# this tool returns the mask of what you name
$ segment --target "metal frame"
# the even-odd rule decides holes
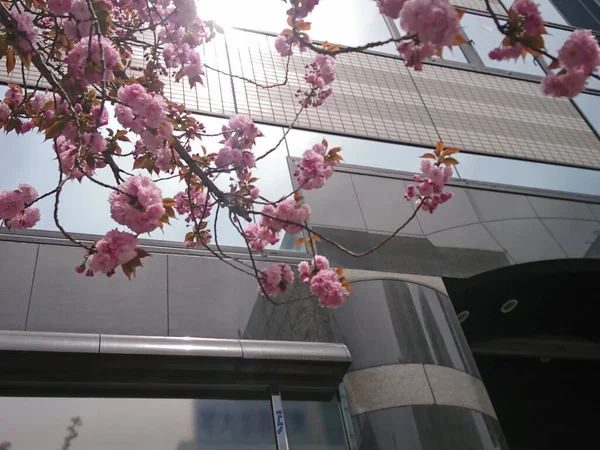
[[[289,450],[281,392],[297,393],[305,400],[326,400],[335,397],[343,376],[352,360],[346,345],[333,343],[240,340],[235,339],[177,338],[171,337],[0,331],[0,396],[25,397],[52,397],[189,398],[270,399],[277,450]]]

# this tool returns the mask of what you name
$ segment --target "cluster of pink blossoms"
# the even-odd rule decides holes
[[[129,232],[123,232],[115,229],[106,233],[106,235],[95,244],[95,249],[91,254],[88,260],[89,265],[88,276],[92,276],[94,271],[105,273],[110,277],[115,273],[115,268],[132,260],[138,256],[136,250],[138,243],[137,237]],[[81,274],[85,269],[85,265],[81,265],[75,270]]]
[[[324,256],[316,255],[310,264],[306,261],[301,262],[298,267],[300,279],[305,283],[309,284],[310,293],[318,297],[320,305],[323,307],[335,308],[341,306],[346,300],[349,295],[349,289],[344,281],[337,272],[330,268],[328,260]]]
[[[34,24],[32,16],[28,13],[25,12],[21,13],[12,12],[12,17],[17,23],[17,30],[25,34],[26,38],[19,38],[19,45],[25,50],[30,50],[32,49],[31,45],[36,45],[39,40],[38,31],[37,26]]]
[[[310,91],[304,93],[301,88],[296,91],[296,97],[304,97],[298,102],[305,107],[312,106],[317,107],[322,105],[326,98],[330,96],[332,92],[331,85],[335,79],[335,64],[333,58],[327,55],[321,54],[317,54],[311,64],[305,66],[309,71],[305,76],[305,82],[310,86]]]
[[[127,226],[133,231],[138,234],[150,232],[157,228],[159,219],[165,214],[165,210],[162,200],[162,193],[159,187],[149,178],[141,175],[137,175],[128,179],[123,183],[118,186],[121,192],[117,191],[112,191],[109,197],[111,216],[117,223]]]
[[[253,223],[248,225],[244,231],[246,239],[251,248],[257,251],[263,251],[267,244],[275,245],[279,240],[279,234],[282,229],[292,235],[300,233],[304,228],[304,224],[310,217],[310,207],[306,204],[301,204],[292,199],[287,199],[278,203],[276,207],[269,205],[264,206],[259,224]]]
[[[72,0],[47,0],[47,4],[48,8],[53,14],[58,15],[66,15],[71,10],[72,6]]]
[[[292,270],[288,264],[272,264],[260,272],[258,279],[260,286],[259,290],[264,296],[265,292],[268,296],[284,293],[294,280],[294,275]]]
[[[70,1],[66,0],[60,1],[52,1],[51,12],[61,15],[69,14],[68,18],[61,19],[62,24],[67,38],[78,41],[85,38],[89,38],[90,32],[92,28],[92,18],[87,0],[74,0]],[[109,11],[113,12],[113,1],[107,0],[103,0],[103,4]],[[68,10],[61,14],[59,13],[68,7]]]
[[[319,0],[290,0],[292,7],[286,13],[290,16],[295,15],[297,19],[303,19],[307,17],[311,13],[315,6],[319,4]]]
[[[532,0],[516,0],[510,9],[520,15],[522,30],[527,34],[531,36],[538,34],[542,30],[543,24],[543,20],[537,4]],[[499,61],[519,58],[523,53],[523,47],[519,42],[515,42],[511,45],[504,45],[489,52],[490,59]]]
[[[0,192],[0,220],[4,220],[6,227],[20,229],[33,227],[40,219],[40,212],[38,208],[26,207],[38,198],[38,194],[34,187],[27,184],[19,184],[17,189]]]
[[[193,208],[193,215],[198,220],[204,220],[211,214],[211,205],[207,202],[208,198],[204,189],[196,189],[191,192],[189,196],[187,191],[178,192],[174,197],[175,203],[175,209],[179,215],[186,215],[185,222],[189,222],[193,220],[192,213],[192,206]],[[190,202],[190,197],[191,199],[191,205]]]
[[[75,44],[73,48],[68,54],[66,60],[70,71],[74,74],[86,85],[100,83],[102,79],[102,56],[104,60],[104,80],[107,81],[114,75],[112,69],[116,66],[119,60],[119,56],[117,51],[112,45],[111,40],[102,36],[99,43],[98,38],[90,39],[85,37]]]
[[[540,11],[539,10],[539,4],[535,3],[534,0],[516,0],[511,7],[511,9],[522,16],[524,21],[524,28],[526,33],[530,35],[534,35],[540,32],[544,22]]]
[[[309,285],[310,292],[319,299],[319,304],[323,307],[335,308],[344,304],[348,297],[350,288],[344,278],[340,276],[341,270],[337,271],[330,268],[328,260],[323,256],[318,255],[313,258],[311,263],[304,261],[298,265],[299,276],[302,282]],[[259,291],[263,294],[270,296],[285,293],[294,281],[294,275],[292,270],[288,264],[272,264],[260,272],[259,278],[260,286]]]
[[[543,92],[547,95],[559,97],[563,96],[568,97],[572,97],[578,94],[585,88],[587,77],[600,66],[600,47],[590,30],[576,30],[569,37],[558,52],[558,62],[563,69],[559,74],[546,76],[542,83]]]
[[[255,166],[255,160],[251,149],[255,144],[256,138],[263,136],[250,117],[239,114],[230,118],[227,126],[222,126],[222,133],[225,138],[224,142],[224,146],[219,152],[215,160],[215,166],[222,168],[232,166],[237,169],[247,169]]]
[[[407,0],[375,0],[379,8],[381,14],[389,17],[393,19],[399,18],[400,11]]]
[[[425,177],[423,180],[420,175],[414,175],[414,181],[419,183],[416,187],[413,185],[408,185],[407,192],[404,196],[408,201],[417,196],[416,206],[422,205],[420,208],[431,213],[440,205],[451,199],[453,195],[452,192],[444,191],[445,184],[451,177],[453,172],[452,167],[448,166],[443,168],[438,164],[428,159],[422,159],[421,164],[421,170]]]
[[[315,145],[310,149],[305,151],[299,166],[294,173],[297,182],[299,187],[306,190],[318,189],[324,186],[325,182],[332,176],[336,161],[330,158],[326,159],[326,147],[320,143]]]
[[[453,43],[460,30],[459,17],[455,9],[448,0],[375,0],[381,13],[393,19],[400,19],[400,26],[410,38],[399,43],[397,49],[404,59],[407,67],[413,67],[418,71],[422,70],[422,62],[434,55],[436,49]]]

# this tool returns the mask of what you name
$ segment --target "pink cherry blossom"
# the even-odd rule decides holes
[[[587,75],[582,69],[568,70],[567,73],[562,75],[546,75],[542,82],[542,89],[544,94],[555,97],[566,97],[570,98],[574,97],[583,91],[586,85]]]
[[[303,261],[299,263],[298,268],[299,276],[301,280],[305,283],[308,283],[310,279],[310,275],[311,267],[307,261]]]
[[[40,210],[37,208],[27,208],[21,212],[11,219],[6,222],[7,227],[13,229],[23,229],[32,228],[40,219]]]
[[[305,77],[305,82],[310,86],[310,91],[302,91],[302,89],[298,89],[295,95],[303,98],[298,102],[305,107],[312,106],[316,107],[321,105],[327,97],[331,96],[332,90],[331,85],[335,78],[335,64],[333,58],[328,55],[317,54],[311,64],[304,66],[309,70]]]
[[[60,15],[64,15],[71,11],[72,7],[72,0],[47,0],[47,4],[49,9],[53,14]]]
[[[150,232],[158,227],[158,220],[164,215],[165,211],[162,202],[162,193],[159,187],[149,178],[138,174],[119,185],[119,189],[124,192],[112,191],[109,197],[111,216],[117,223],[127,226],[133,231],[138,234]]]
[[[332,160],[326,161],[323,155],[315,151],[314,148],[304,152],[302,159],[298,168],[294,174],[299,187],[306,190],[309,190],[321,188],[333,173],[333,168],[336,163]],[[319,145],[324,148],[320,143]]]
[[[35,126],[34,122],[28,121],[22,124],[20,131],[21,134],[24,134],[32,130]]]
[[[592,73],[600,64],[600,47],[594,36],[590,30],[576,30],[568,38],[558,52],[558,58],[561,66],[568,70],[583,68],[586,73]]]
[[[445,185],[451,178],[453,171],[452,166],[446,166],[442,167],[441,163],[433,163],[431,159],[423,158],[421,161],[421,170],[425,176],[416,175],[413,177],[414,181],[419,183],[416,187],[413,184],[408,186],[404,198],[409,201],[416,197],[416,205],[421,207],[422,211],[427,211],[431,213],[441,204],[445,203],[452,198],[452,193],[444,191]]]
[[[23,195],[17,190],[10,191],[4,191],[0,192],[0,219],[8,220],[14,217],[23,210],[24,206]]]
[[[21,102],[22,98],[22,92],[15,86],[10,86],[6,91],[5,95],[5,99],[14,104],[17,104]]]
[[[400,15],[400,11],[406,2],[406,0],[375,0],[379,8],[380,13],[393,19],[397,19]]]
[[[519,58],[522,54],[523,46],[518,43],[513,46],[505,46],[491,50],[488,55],[490,59],[499,61]]]
[[[10,108],[6,103],[2,102],[0,102],[0,125],[6,123],[9,117],[12,112]]]
[[[278,203],[276,208],[271,214],[265,211],[269,205],[266,205],[262,212],[271,215],[273,215],[276,219],[269,219],[263,216],[263,217],[272,229],[278,231],[282,229],[292,235],[300,233],[303,229],[304,222],[308,220],[310,216],[310,207],[306,204],[298,204],[294,199],[287,199]]]
[[[294,275],[289,265],[285,264],[272,264],[260,272],[259,281],[262,289],[259,289],[260,292],[269,296],[280,294],[285,292],[294,280]]]
[[[225,124],[222,128],[222,132],[225,139],[225,146],[234,149],[250,149],[255,143],[256,138],[264,135],[257,128],[253,121],[249,116],[238,114],[230,118],[227,127]]]
[[[434,53],[434,49],[432,45],[428,43],[415,45],[414,41],[402,41],[397,47],[398,51],[403,57],[405,61],[405,65],[408,67],[413,67],[417,71],[422,71],[422,64],[423,61],[432,57]]]
[[[100,83],[102,78],[102,68],[104,68],[104,80],[109,80],[113,75],[112,69],[115,67],[119,60],[119,56],[110,39],[103,36],[99,42],[97,38],[91,40],[87,37],[82,38],[73,48],[68,54],[66,60],[70,70],[84,82],[87,84]],[[102,64],[101,50],[102,51],[104,60],[104,66]],[[93,66],[93,70],[89,69]]]
[[[279,240],[279,231],[274,231],[263,224],[250,223],[244,231],[244,235],[250,247],[254,250],[261,252],[265,249],[267,245],[275,245]]]
[[[90,14],[88,5],[87,0],[73,0],[70,12],[77,20],[81,21],[90,19]]]
[[[30,185],[26,184],[19,184],[17,189],[0,192],[0,219],[9,220],[13,218],[23,210],[25,206],[30,204],[38,198],[38,191]]]
[[[28,13],[24,12],[22,13],[18,13],[12,12],[12,18],[17,22],[17,30],[25,35],[26,38],[19,37],[19,44],[23,49],[28,50],[32,49],[31,45],[36,45],[39,39],[38,30],[35,24],[34,24],[32,16]]]
[[[113,270],[117,267],[128,262],[137,257],[136,249],[138,241],[136,236],[130,233],[120,231],[115,229],[106,233],[106,235],[95,244],[95,252],[90,255],[89,262],[89,266],[91,270],[107,273]]]
[[[401,27],[410,35],[417,34],[421,42],[434,44],[432,45],[441,46],[451,44],[460,30],[459,19],[455,9],[447,0],[408,0],[403,6],[400,12]]]
[[[204,189],[198,189],[192,190],[188,196],[187,188],[186,191],[179,192],[174,196],[175,204],[175,209],[179,215],[186,215],[185,221],[188,222],[192,221],[194,217],[199,221],[205,220],[210,215],[212,206],[209,203],[210,198],[208,198]],[[192,214],[192,206],[193,208],[193,217]],[[190,202],[190,197],[191,199],[191,205]]]
[[[204,74],[203,68],[199,57],[198,53],[194,51],[195,52],[190,52],[189,59],[188,63],[184,67],[182,72],[184,76],[192,77],[196,77]]]
[[[321,307],[337,308],[344,303],[349,295],[348,291],[342,284],[337,273],[332,270],[321,270],[310,279],[309,289],[312,294],[318,297]]]
[[[292,55],[293,53],[291,42],[292,35],[279,35],[275,41],[275,48],[282,57],[286,57]]]
[[[294,14],[294,3],[295,5],[295,17],[298,19],[303,19],[307,17],[311,13],[314,8],[319,2],[319,0],[294,0],[292,7],[287,12],[288,15],[293,16]]]
[[[30,98],[30,105],[33,110],[33,111],[38,112],[42,110],[46,103],[47,102],[45,94],[36,94]]]
[[[101,117],[99,117],[100,115],[101,105],[99,104],[97,105],[93,105],[91,108],[90,112],[94,119],[100,119],[98,125],[100,127],[104,126],[108,124],[109,118],[108,109],[106,105],[103,108]]]
[[[532,0],[516,0],[511,7],[511,9],[525,17],[525,30],[527,34],[534,35],[538,33],[543,25],[543,20],[537,4]]]

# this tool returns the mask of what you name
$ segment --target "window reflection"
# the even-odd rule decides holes
[[[571,34],[571,31],[568,31],[555,28],[547,27],[547,30],[549,34],[544,36],[546,48],[551,55],[557,56],[558,51]],[[600,81],[592,77],[588,77],[587,87],[591,89],[596,89],[600,90]],[[599,74],[598,70],[595,74]]]
[[[77,428],[79,435],[72,443],[72,448],[91,450],[129,450],[133,448],[148,450],[226,450],[275,450],[273,422],[269,400],[211,400],[169,399],[77,398],[36,398],[6,397],[0,399],[0,442],[9,441],[13,449],[61,448],[72,417],[80,417],[82,425]]]
[[[516,61],[499,61],[491,60],[488,56],[489,52],[495,48],[499,47],[504,37],[498,30],[494,22],[491,18],[470,14],[465,14],[461,21],[462,26],[468,38],[473,41],[473,45],[478,54],[486,66],[512,72],[517,72],[534,75],[544,75],[545,73],[533,58],[531,55],[527,55],[525,61],[521,58]]]
[[[465,153],[460,153],[457,158],[460,162],[458,170],[463,179],[468,180],[495,183],[520,187],[543,189],[581,194],[596,195],[600,194],[600,171],[490,156]],[[288,144],[291,156],[301,157],[303,152],[324,138],[328,140],[330,146],[342,146],[341,155],[344,159],[343,163],[366,167],[414,173],[420,173],[420,156],[431,149],[359,139],[298,130],[292,130],[288,136]],[[591,112],[587,112],[598,124],[598,107],[587,105]],[[581,95],[577,98],[592,103],[600,98],[589,95]]]
[[[283,404],[286,422],[286,428],[290,450],[347,450],[345,434],[338,402],[336,398],[328,402],[322,401],[303,401],[285,400],[285,395]]]
[[[576,97],[573,100],[598,134],[600,134],[600,96],[589,94],[581,94]]]

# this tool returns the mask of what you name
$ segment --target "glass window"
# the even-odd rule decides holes
[[[600,134],[600,96],[589,94],[581,94],[573,99],[574,102],[579,108],[585,116],[597,133]]]
[[[565,25],[569,25],[569,24],[562,15],[559,11],[554,5],[551,0],[536,0],[536,2],[539,6],[540,11],[544,20],[548,22]],[[502,0],[502,2],[508,9],[515,2],[512,0]]]
[[[283,403],[289,446],[290,450],[347,450],[345,433],[338,402],[336,398],[328,402],[322,401],[308,401],[286,400],[284,395]]]
[[[504,36],[498,30],[494,22],[491,18],[470,14],[465,14],[461,21],[462,26],[468,38],[472,40],[475,49],[485,65],[491,68],[501,69],[510,72],[516,72],[542,76],[546,74],[543,70],[531,55],[527,55],[525,61],[521,58],[515,61],[499,61],[491,60],[488,56],[490,51],[500,46]]]
[[[552,1],[572,26],[580,28],[585,28],[600,31],[600,2],[597,0],[552,0]]]
[[[75,427],[78,434],[71,443],[72,449],[99,450],[127,450],[134,449],[157,450],[196,450],[201,449],[222,450],[276,450],[272,411],[269,400],[216,400],[160,399],[94,398],[39,398],[5,397],[0,399],[0,442],[10,442],[12,449],[62,448],[73,418],[78,418],[79,425]]]
[[[600,171],[527,161],[468,153],[460,153],[457,158],[460,162],[458,169],[461,177],[466,180],[486,182],[523,187],[560,191],[581,194],[600,195]],[[420,172],[420,156],[430,150],[426,148],[396,144],[296,130],[292,130],[288,136],[288,144],[291,156],[300,157],[304,151],[325,138],[331,147],[341,146],[343,151],[339,154],[344,158],[344,163],[366,167],[416,173]],[[598,124],[598,108],[594,109],[588,105],[592,114]],[[592,95],[579,95],[584,101],[591,102],[599,98],[583,99]]]
[[[13,132],[0,136],[3,151],[3,163],[0,169],[0,190],[13,189],[20,183],[28,183],[35,187],[40,195],[55,188],[58,180],[58,168],[51,142],[44,142],[43,135],[31,132],[21,136]],[[112,228],[127,229],[113,222],[110,216],[108,198],[110,191],[85,178],[80,182],[70,181],[65,184],[60,200],[59,217],[61,223],[67,231],[74,233],[104,234]],[[258,162],[254,173],[260,180],[256,183],[262,195],[270,200],[276,200],[292,191],[292,185],[287,164],[287,150],[284,141],[272,154]],[[231,225],[225,212],[221,211],[217,225],[219,245],[245,246],[245,241]],[[143,237],[181,242],[188,229],[183,219],[176,219],[164,227],[164,231],[157,230]],[[256,156],[261,155],[276,145],[283,135],[281,127],[258,125],[265,136],[257,139]],[[54,196],[50,196],[35,204],[41,211],[41,219],[35,229],[58,230],[53,220]],[[164,197],[171,197],[185,188],[178,178],[158,181]],[[219,151],[221,137],[208,137],[193,143],[193,152],[201,152],[201,144],[210,152]],[[200,119],[204,124],[209,135],[219,132],[226,120],[201,115]],[[95,178],[105,183],[115,184],[111,169],[107,167],[96,171]],[[216,185],[225,190],[230,182],[228,174],[220,174]],[[129,172],[133,165],[133,157],[124,157],[118,164]],[[119,125],[111,115],[108,127],[118,129]],[[123,152],[127,153],[132,150],[133,144],[122,143]],[[212,229],[216,207],[208,221]],[[0,86],[0,98],[4,97],[6,86]],[[148,175],[147,171],[131,170],[132,173]],[[280,248],[281,242],[271,248]],[[161,173],[161,177],[169,176]]]
[[[549,34],[544,36],[546,48],[551,55],[557,56],[558,51],[571,34],[571,31],[568,31],[555,28],[547,27],[547,30]],[[587,87],[591,89],[596,89],[600,90],[600,81],[590,76],[588,79]],[[596,74],[599,74],[600,72],[596,71]]]

